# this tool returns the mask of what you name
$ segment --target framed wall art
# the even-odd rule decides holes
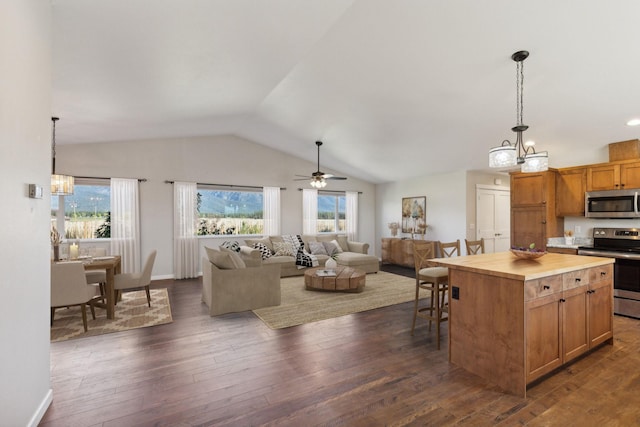
[[[418,197],[410,197],[402,199],[402,233],[420,234],[424,234],[427,227],[426,220],[426,196],[420,196]]]

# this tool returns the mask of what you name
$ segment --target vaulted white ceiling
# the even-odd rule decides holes
[[[640,127],[625,126],[627,120],[640,116],[640,52],[637,20],[640,15],[640,0],[583,1],[535,0],[446,0],[107,0],[53,0],[54,42],[53,115],[60,116],[56,132],[58,144],[231,134],[316,162],[316,140],[323,140],[321,166],[377,183],[464,169],[487,169],[487,150],[514,136],[510,129],[516,124],[516,66],[509,56],[517,50],[529,50],[531,56],[524,62],[524,123],[530,126],[524,138],[536,140],[538,150],[548,150],[552,168],[607,161],[607,143],[640,137]]]

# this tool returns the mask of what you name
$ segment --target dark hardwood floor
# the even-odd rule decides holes
[[[614,345],[604,346],[528,389],[527,399],[504,394],[493,385],[447,362],[447,344],[439,352],[425,321],[419,323],[414,336],[410,335],[412,302],[281,330],[270,330],[251,312],[210,317],[200,300],[201,282],[196,280],[154,282],[153,287],[168,287],[174,322],[170,324],[51,344],[53,402],[40,425],[45,426],[236,426],[276,425],[293,426],[357,426],[450,425],[615,426],[640,425],[640,320],[615,316]],[[443,324],[443,339],[446,343],[447,324]]]

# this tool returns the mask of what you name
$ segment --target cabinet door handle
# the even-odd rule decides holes
[[[547,223],[546,220],[544,220],[540,223],[545,224]]]
[[[543,199],[542,204],[546,204],[546,200],[544,200]]]
[[[543,285],[543,289],[545,290],[549,290],[550,288],[551,287],[547,285]]]
[[[559,301],[562,303],[566,302],[567,301],[563,298],[562,297]]]
[[[604,272],[599,273],[601,274],[601,278],[602,277],[606,276],[606,272],[602,271]]]
[[[581,279],[579,278],[575,278],[575,282],[581,282]]]

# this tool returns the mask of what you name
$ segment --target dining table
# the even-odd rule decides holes
[[[121,255],[115,255],[111,256],[104,256],[94,257],[86,261],[83,261],[84,267],[86,271],[93,270],[106,270],[106,281],[105,288],[106,304],[105,306],[108,319],[114,319],[115,315],[115,301],[114,276],[121,273]]]

